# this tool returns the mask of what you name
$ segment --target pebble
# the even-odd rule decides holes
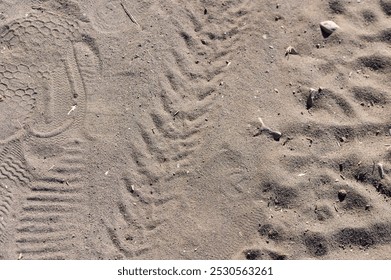
[[[341,203],[344,199],[345,200],[347,193],[347,191],[343,189],[342,189],[338,191],[338,198]]]
[[[286,49],[285,54],[285,56],[289,56],[290,54],[294,55],[298,55],[299,54],[295,48],[291,46],[290,46]]]
[[[346,142],[347,140],[347,138],[342,136],[341,138],[340,136],[340,142]]]
[[[321,29],[324,34],[329,36],[330,35],[340,27],[334,22],[332,21],[324,21],[320,23],[320,27]]]
[[[270,131],[271,136],[272,136],[275,141],[279,141],[282,135],[282,133],[278,131]]]
[[[321,92],[321,89],[316,90],[312,88],[310,88],[309,95],[307,99],[307,109],[309,109],[314,106],[314,101],[316,97],[317,94]]]

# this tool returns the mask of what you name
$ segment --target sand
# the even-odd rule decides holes
[[[0,6],[0,259],[391,259],[391,253],[391,0],[224,1],[198,0],[193,1],[129,0],[98,1],[42,0],[29,1],[3,0]],[[339,27],[325,33],[319,24],[330,20]]]

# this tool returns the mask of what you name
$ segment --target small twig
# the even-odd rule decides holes
[[[383,178],[384,180],[385,175],[384,168],[383,169],[383,165],[382,163],[378,163],[377,165],[379,174],[382,180]]]
[[[123,3],[120,3],[124,11],[128,17],[129,17],[132,22],[139,26],[140,26],[136,20],[133,16],[126,8]]]
[[[258,118],[258,119],[261,124],[261,128],[264,128],[265,126],[265,125],[261,117]]]
[[[76,109],[76,105],[73,105],[67,115],[71,115],[69,114],[74,111]]]
[[[24,129],[22,125],[18,119],[17,120],[17,121],[21,128]]]

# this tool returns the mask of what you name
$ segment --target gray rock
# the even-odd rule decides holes
[[[347,191],[343,189],[342,189],[338,191],[338,198],[341,203],[343,200],[345,200],[345,199],[347,195]]]
[[[335,22],[331,21],[324,21],[320,23],[320,28],[324,37],[328,37],[329,36],[339,28],[339,27]]]

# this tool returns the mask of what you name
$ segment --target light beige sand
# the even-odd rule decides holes
[[[391,0],[331,1],[254,1],[250,0],[224,1],[200,0],[191,1],[125,0],[71,1],[67,0],[27,1],[5,0],[0,2],[0,259],[374,259],[391,259],[391,46]],[[322,37],[319,23],[327,20],[334,22],[340,27],[327,38]],[[290,46],[299,54],[285,53]]]

